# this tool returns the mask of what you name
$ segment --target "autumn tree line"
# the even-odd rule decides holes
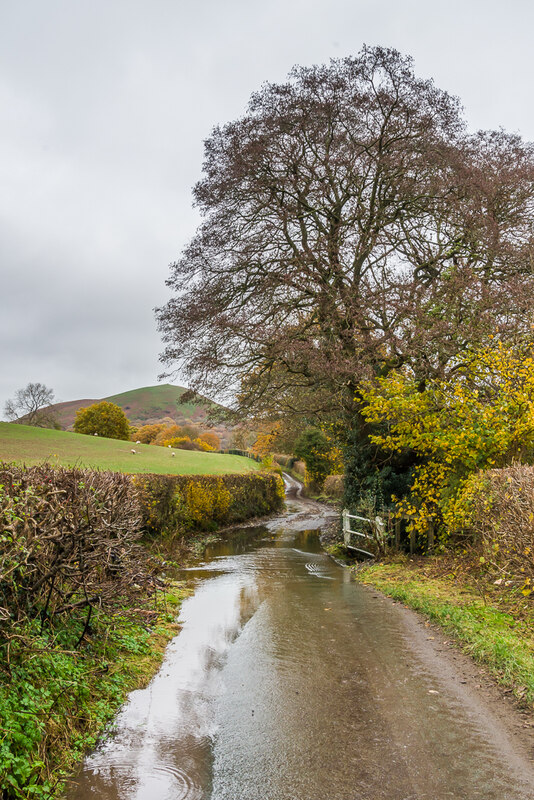
[[[122,408],[115,404],[108,401],[102,401],[85,408],[77,410],[73,428],[76,433],[133,441],[137,443],[150,444],[180,449],[202,451],[216,451],[220,449],[220,438],[212,431],[201,431],[196,425],[178,425],[171,419],[165,422],[148,424],[137,426],[131,425]]]
[[[534,318],[534,150],[532,144],[505,130],[469,132],[459,100],[415,74],[412,59],[386,47],[365,47],[359,55],[312,67],[295,67],[285,83],[265,85],[252,96],[243,117],[215,128],[205,144],[203,174],[193,191],[203,222],[171,270],[167,283],[174,296],[156,313],[165,348],[160,358],[168,371],[179,370],[197,392],[228,399],[238,419],[252,419],[287,438],[291,431],[319,430],[343,456],[346,504],[355,509],[363,500],[409,513],[422,538],[429,522],[442,533],[458,525],[454,509],[476,471],[534,460],[534,388],[531,377]]]

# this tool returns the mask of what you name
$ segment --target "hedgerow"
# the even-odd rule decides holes
[[[480,569],[497,581],[517,586],[526,597],[534,592],[534,466],[515,464],[507,468],[482,471],[472,476],[465,482],[450,509],[450,519],[454,526],[454,532],[462,531],[475,546],[479,557]]]
[[[142,535],[183,535],[274,511],[283,505],[283,483],[278,475],[253,473],[218,476],[137,476],[77,469],[53,468],[49,465],[28,468],[0,463],[0,797],[4,800],[48,799],[56,795],[66,774],[90,746],[142,671],[142,663],[151,657],[150,631],[161,615],[157,599],[162,583],[157,574],[159,566],[140,542]]]
[[[136,475],[133,479],[142,499],[143,528],[153,535],[164,535],[183,536],[194,530],[212,530],[219,526],[240,522],[252,517],[265,515],[282,508],[284,493],[283,481],[277,473],[250,472],[217,476],[206,475],[202,476]]]

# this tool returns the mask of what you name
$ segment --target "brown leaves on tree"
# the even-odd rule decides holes
[[[365,48],[359,56],[308,68],[295,68],[284,85],[267,84],[253,96],[244,117],[214,130],[205,147],[204,175],[194,193],[205,220],[173,269],[168,283],[175,296],[156,313],[166,347],[161,359],[170,369],[181,368],[197,390],[231,396],[240,392],[239,408],[256,410],[266,404],[276,410],[276,396],[297,413],[317,405],[337,412],[351,406],[359,379],[409,363],[421,380],[454,368],[466,347],[490,335],[521,336],[531,333],[534,163],[532,147],[503,131],[466,135],[458,101],[429,81],[416,78],[410,59],[389,48]],[[310,402],[310,394],[317,394],[318,403]]]

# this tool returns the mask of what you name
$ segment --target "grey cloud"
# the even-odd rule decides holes
[[[417,71],[462,98],[471,127],[505,127],[534,139],[534,114],[530,101],[530,40],[534,11],[528,0],[478,0],[429,3],[418,0],[333,0],[329,4],[315,0],[236,0],[187,3],[182,0],[95,0],[81,4],[67,0],[29,0],[2,4],[0,18],[0,334],[3,343],[0,376],[0,405],[26,382],[39,380],[54,388],[59,398],[96,397],[154,382],[160,369],[157,358],[161,348],[151,310],[165,301],[168,264],[177,257],[199,220],[191,205],[191,187],[201,174],[202,142],[216,123],[235,118],[244,111],[249,95],[265,80],[282,80],[293,64],[318,62],[358,52],[364,42],[394,46],[415,56]]]

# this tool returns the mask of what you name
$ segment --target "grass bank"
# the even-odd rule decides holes
[[[279,475],[256,472],[218,476],[149,475],[133,477],[122,473],[50,467],[22,467],[0,463],[0,800],[48,800],[59,795],[63,780],[86,751],[90,749],[129,691],[146,683],[157,669],[165,644],[176,632],[174,620],[186,586],[162,580],[174,569],[176,558],[183,567],[192,551],[197,554],[200,531],[210,531],[226,523],[278,510],[283,504],[283,483]]]
[[[67,626],[54,629],[54,633],[20,630],[20,637],[31,637],[31,651],[18,659],[14,643],[9,663],[2,667],[10,676],[0,684],[0,717],[2,721],[2,736],[0,740],[0,797],[7,798],[48,800],[61,795],[65,782],[85,753],[92,748],[130,691],[145,686],[157,670],[167,644],[179,630],[175,620],[183,598],[189,593],[184,584],[174,582],[150,598],[140,607],[133,609],[127,604],[111,613],[101,611],[94,613],[90,631],[82,648],[76,649],[75,644],[82,621],[71,617]]]
[[[485,665],[499,683],[513,690],[517,698],[534,707],[534,608],[532,601],[513,590],[497,587],[481,594],[480,588],[464,569],[461,561],[441,557],[413,559],[402,558],[362,567],[356,571],[359,582],[370,585],[419,612],[438,625],[461,645],[462,649],[480,663]]]
[[[187,475],[220,474],[251,471],[259,468],[259,464],[253,460],[245,457],[215,453],[177,450],[105,438],[10,423],[0,422],[0,461],[11,462],[30,466],[47,462],[55,466],[101,469],[132,474],[142,473]]]

